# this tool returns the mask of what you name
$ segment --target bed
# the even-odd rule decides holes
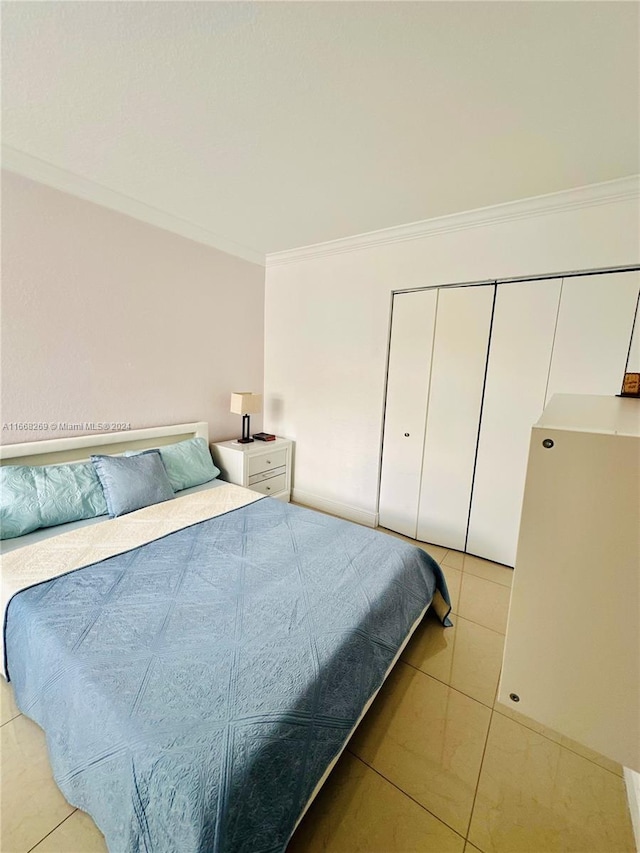
[[[36,531],[7,541],[2,566],[4,666],[20,710],[44,729],[55,780],[69,802],[92,815],[111,851],[263,853],[281,852],[426,611],[431,605],[446,626],[450,605],[442,570],[424,551],[385,534],[216,480],[180,491],[171,499],[112,518],[101,517]],[[75,463],[95,454],[140,453],[206,435],[206,423],[2,447],[3,465]]]

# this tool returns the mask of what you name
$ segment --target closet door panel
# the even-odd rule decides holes
[[[417,536],[420,540],[464,551],[472,485],[495,285],[441,289],[438,300],[421,485]]]
[[[379,525],[416,538],[417,517],[427,404],[429,388],[435,319],[438,291],[434,289],[394,295],[383,445],[379,509]]]
[[[531,428],[541,415],[544,405],[560,297],[561,279],[498,284],[477,456],[466,551],[499,563],[514,566],[528,454],[529,439]]]
[[[620,392],[632,333],[635,309],[640,288],[640,272],[628,272],[576,277],[563,280],[558,318],[546,399],[547,403],[555,393],[614,395]]]

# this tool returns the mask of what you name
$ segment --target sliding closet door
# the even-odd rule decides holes
[[[430,379],[434,329],[438,291],[434,289],[394,295],[385,418],[379,510],[379,525],[416,538],[416,529],[428,393]]]
[[[560,297],[561,279],[498,284],[488,365],[466,551],[499,563],[514,566],[531,427],[541,415],[544,405]]]
[[[632,333],[636,305],[640,288],[640,272],[627,272],[575,277],[563,280],[559,312],[546,399],[547,403],[555,393],[614,395],[620,392]]]
[[[495,285],[465,287],[445,288],[439,292],[435,333],[418,518],[417,539],[432,543],[464,551],[467,528],[490,329]]]

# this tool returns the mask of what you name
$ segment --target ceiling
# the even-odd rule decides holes
[[[640,172],[639,3],[623,2],[321,2],[3,2],[3,145],[205,230],[221,246],[235,245],[239,255],[261,259],[268,253],[635,174]]]

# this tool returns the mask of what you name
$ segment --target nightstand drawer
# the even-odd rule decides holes
[[[286,473],[286,466],[282,466],[274,469],[269,469],[253,475],[249,477],[249,488],[260,482]]]
[[[292,441],[278,437],[271,443],[257,441],[253,443],[243,444],[235,440],[230,440],[211,444],[213,460],[220,470],[222,480],[247,487],[266,495],[272,495],[281,500],[288,501],[291,493],[292,467]]]
[[[286,476],[284,473],[257,483],[251,486],[252,490],[260,492],[267,495],[272,494],[276,494],[286,489]]]
[[[248,457],[248,474],[250,478],[253,475],[281,467],[286,465],[287,453],[286,449],[282,449],[271,453],[252,456]]]

